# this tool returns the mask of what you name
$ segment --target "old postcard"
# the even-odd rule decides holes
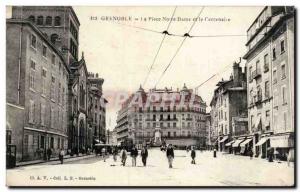
[[[159,187],[163,186],[188,187],[194,186],[229,187],[295,187],[295,76],[295,7],[290,6],[110,6],[23,6],[6,6],[6,186],[80,186],[115,187],[126,186]]]

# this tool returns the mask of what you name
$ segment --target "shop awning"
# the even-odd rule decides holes
[[[232,145],[232,147],[238,147],[240,143],[244,141],[244,139],[237,139]]]
[[[252,141],[252,138],[248,138],[250,139],[247,139],[240,144],[241,147],[245,147],[248,143]]]
[[[228,136],[225,136],[218,142],[221,143],[227,140],[228,138]]]
[[[270,137],[270,146],[276,148],[284,148],[293,147],[293,142],[290,138],[290,135],[282,135],[278,136],[274,136]]]
[[[233,142],[234,143],[236,141],[233,140],[225,144],[225,146],[231,146]]]
[[[270,137],[264,137],[260,139],[258,143],[255,144],[255,146],[259,146],[265,143],[269,138]]]

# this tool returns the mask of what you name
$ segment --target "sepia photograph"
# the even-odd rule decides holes
[[[38,5],[7,5],[5,23],[5,73],[6,101],[5,105],[6,135],[6,186],[11,187],[196,187],[277,187],[295,188],[296,184],[296,151],[295,117],[296,99],[295,36],[296,6],[211,6],[201,5],[135,6],[55,5],[44,6]]]

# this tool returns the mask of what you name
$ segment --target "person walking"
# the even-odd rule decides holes
[[[251,148],[249,148],[249,152],[250,160],[252,160],[253,156],[254,152],[253,154],[253,149]]]
[[[174,151],[172,145],[173,144],[169,144],[167,150],[166,151],[166,155],[168,159],[169,167],[170,168],[174,167],[172,165],[174,157]]]
[[[134,145],[131,151],[132,162],[132,166],[135,167],[136,165],[136,159],[138,155],[138,151],[136,147]]]
[[[190,163],[195,164],[197,163],[195,161],[196,153],[194,149],[194,148],[193,146],[191,150],[191,154],[192,162]]]
[[[104,146],[101,150],[101,152],[104,162],[106,162],[106,148]]]
[[[113,157],[115,163],[117,160],[118,150],[116,146],[113,151]]]
[[[141,152],[142,161],[144,166],[146,166],[146,165],[148,154],[147,146],[144,146]]]
[[[289,149],[289,151],[287,156],[287,160],[288,168],[290,165],[291,160],[292,162],[294,150],[293,149]]]
[[[59,159],[61,162],[61,164],[63,164],[64,154],[64,150],[62,147],[61,150],[59,152]]]
[[[213,157],[216,158],[217,157],[217,153],[216,148],[214,148],[213,153]]]
[[[52,154],[52,151],[49,147],[47,150],[47,159],[49,162]]]
[[[268,160],[269,162],[273,162],[274,155],[274,151],[273,148],[270,148],[268,154]]]
[[[125,148],[124,147],[121,151],[121,158],[122,166],[125,166],[127,157],[127,152]]]

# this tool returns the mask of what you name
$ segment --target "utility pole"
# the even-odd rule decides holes
[[[109,144],[109,134],[110,134],[109,130],[107,130],[107,144]]]

